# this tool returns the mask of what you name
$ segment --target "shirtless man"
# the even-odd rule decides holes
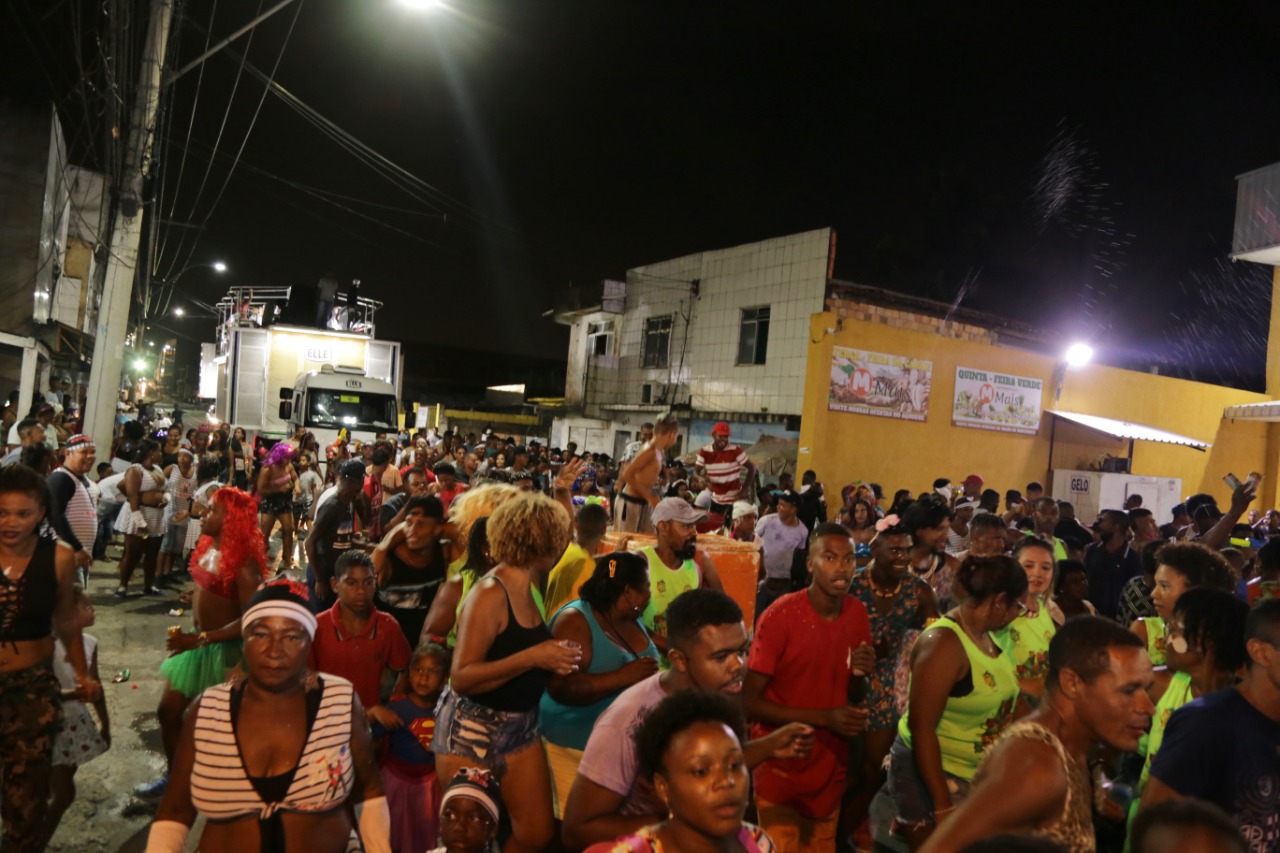
[[[618,494],[619,498],[614,526],[618,532],[644,533],[655,533],[650,516],[660,499],[654,488],[661,472],[664,452],[675,444],[677,437],[677,422],[675,416],[668,414],[655,424],[653,436],[640,450],[636,457],[621,471],[622,488]]]

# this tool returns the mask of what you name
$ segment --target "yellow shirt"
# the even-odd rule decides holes
[[[595,563],[592,555],[576,543],[570,543],[562,556],[548,576],[546,599],[546,612],[553,615],[561,606],[579,597],[579,590],[582,585],[594,572]]]

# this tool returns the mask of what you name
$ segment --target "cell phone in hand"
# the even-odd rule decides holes
[[[1241,481],[1233,473],[1229,473],[1223,478],[1225,482],[1233,492],[1241,487],[1242,485]]]
[[[1246,483],[1255,488],[1259,484],[1263,477],[1263,475],[1259,472],[1254,471],[1249,474]]]

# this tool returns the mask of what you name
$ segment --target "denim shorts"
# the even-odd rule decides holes
[[[890,765],[886,787],[895,804],[897,822],[911,826],[919,825],[933,820],[935,807],[914,759],[914,754],[899,735],[894,740],[890,749]],[[967,796],[972,782],[943,772],[954,805],[959,805]]]
[[[540,741],[539,710],[537,706],[526,712],[509,712],[499,711],[473,701],[446,686],[435,708],[435,728],[432,750],[435,754],[459,756],[485,769],[498,771],[505,770],[505,757]]]
[[[187,530],[187,523],[178,524],[171,522],[166,525],[160,550],[164,553],[179,556],[183,553]]]

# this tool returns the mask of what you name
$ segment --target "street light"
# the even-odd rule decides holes
[[[137,359],[134,363],[134,368],[140,371],[146,369],[147,365],[146,361],[141,359]]]
[[[400,0],[402,6],[419,11],[432,11],[444,5],[440,0]]]
[[[227,266],[224,262],[218,261],[214,262],[212,266],[215,272],[222,273],[226,272]]]
[[[1094,353],[1092,347],[1085,343],[1081,342],[1075,342],[1065,351],[1064,358],[1069,368],[1081,368],[1088,364],[1091,360]]]
[[[175,307],[174,312],[175,316],[181,317],[185,314],[185,310],[179,306],[180,307]]]

